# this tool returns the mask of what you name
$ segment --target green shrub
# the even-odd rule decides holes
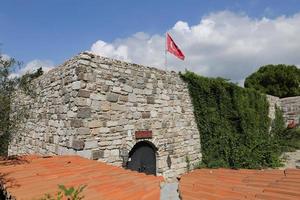
[[[70,200],[80,200],[84,199],[84,196],[82,194],[83,190],[87,187],[86,185],[82,185],[77,188],[72,187],[68,188],[63,185],[58,185],[60,192],[59,190],[55,196],[53,196],[49,194],[45,194],[43,198],[39,199],[42,200],[61,200],[65,199]]]
[[[202,77],[192,72],[187,71],[180,76],[187,82],[194,109],[194,113],[200,134],[201,142],[201,147],[203,158],[202,167],[204,163],[208,167],[247,168],[257,168],[274,167],[279,166],[279,146],[269,132],[270,122],[268,115],[268,104],[266,96],[254,90],[242,88],[232,83],[227,82],[223,79],[219,78],[208,78]]]
[[[278,143],[280,147],[280,151],[283,152],[289,152],[294,151],[298,149],[300,149],[300,128],[294,128],[292,129],[286,129],[281,132],[279,132],[277,136],[278,138]]]

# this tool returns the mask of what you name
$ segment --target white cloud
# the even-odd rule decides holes
[[[23,67],[17,70],[16,71],[16,72],[10,74],[11,79],[12,78],[21,76],[28,72],[30,73],[35,72],[38,68],[42,67],[42,68],[44,72],[45,73],[54,68],[54,65],[52,61],[46,60],[40,60],[36,59],[29,62]]]
[[[234,82],[243,83],[244,78],[256,70],[262,65],[283,63],[286,64],[300,64],[300,13],[290,17],[282,16],[272,19],[265,18],[257,19],[251,18],[245,15],[238,14],[227,11],[212,13],[206,16],[197,25],[189,25],[187,22],[179,21],[168,31],[186,56],[186,60],[182,62],[171,55],[168,55],[168,70],[182,71],[186,68],[206,76],[219,76],[230,79]],[[164,50],[165,42],[164,35],[148,35],[147,33],[139,32],[127,38],[117,39],[111,43],[107,43],[103,41],[99,40],[91,46],[91,51],[100,55],[151,66],[155,66],[164,69]]]

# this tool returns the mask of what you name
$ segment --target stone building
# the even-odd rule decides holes
[[[270,106],[269,107],[269,117],[272,119],[276,118],[275,117],[275,108],[276,106],[282,110],[284,119],[287,126],[290,124],[295,124],[299,126],[300,124],[300,96],[291,97],[281,98],[269,95],[267,95],[268,101]]]
[[[117,166],[121,166],[145,173],[161,175],[168,179],[175,178],[188,170],[201,160],[200,143],[200,138],[193,114],[193,108],[187,86],[175,72],[163,71],[158,69],[119,61],[98,56],[85,51],[33,81],[32,85],[35,95],[25,95],[22,91],[18,91],[12,107],[15,116],[20,116],[20,112],[27,113],[20,122],[9,148],[9,154],[74,155],[79,155],[91,159],[103,161]]]

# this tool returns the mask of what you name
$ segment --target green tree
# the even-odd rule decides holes
[[[283,97],[300,96],[300,69],[293,65],[288,65],[280,64],[278,65],[268,65],[260,67],[260,69],[246,78],[244,86],[247,88],[252,88],[264,93],[275,96],[283,98]]]
[[[9,117],[10,109],[10,102],[11,96],[15,88],[16,84],[16,79],[11,78],[9,77],[11,69],[16,63],[17,62],[13,59],[7,59],[3,57],[4,56],[0,54],[0,155],[3,156],[7,154],[7,150],[8,142],[10,138],[10,132],[11,122]]]
[[[11,102],[12,96],[16,88],[20,88],[28,95],[32,95],[33,91],[30,86],[30,82],[34,79],[38,77],[44,73],[41,67],[36,72],[32,73],[27,73],[19,78],[13,78],[9,75],[11,75],[12,68],[16,67],[16,66],[21,64],[12,58],[5,58],[0,52],[0,156],[7,156],[8,145],[12,135],[13,129],[17,125],[18,121],[10,119],[11,107]]]

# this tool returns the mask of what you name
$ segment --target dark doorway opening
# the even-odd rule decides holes
[[[136,144],[129,153],[129,159],[127,164],[127,168],[136,171],[143,173],[149,174],[156,175],[156,154],[155,152],[156,150],[153,144],[143,141]]]

